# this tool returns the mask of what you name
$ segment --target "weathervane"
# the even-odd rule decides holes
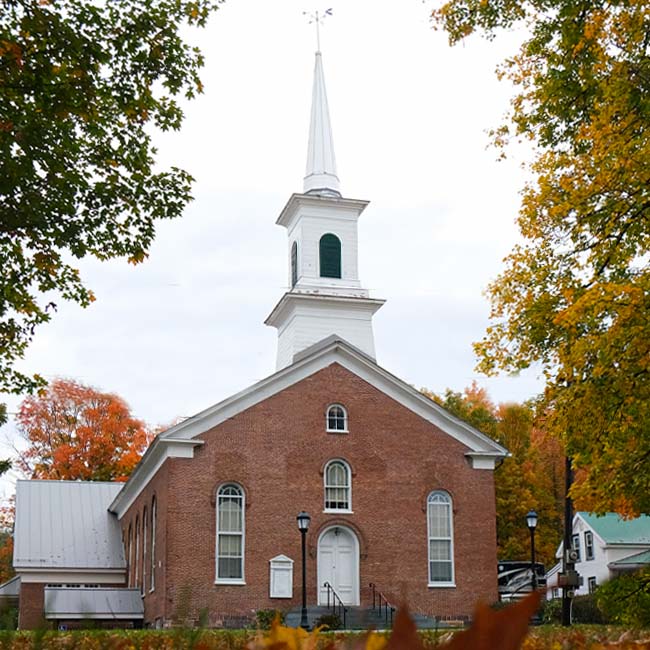
[[[317,52],[320,52],[320,25],[324,23],[324,22],[327,17],[332,15],[333,9],[329,8],[321,12],[317,10],[312,12],[303,11],[303,15],[309,17],[308,24],[315,24],[316,28]]]

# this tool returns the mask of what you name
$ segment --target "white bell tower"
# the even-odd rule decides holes
[[[361,287],[358,270],[358,219],[369,201],[342,198],[336,168],[332,132],[326,94],[321,53],[316,51],[307,165],[302,194],[292,194],[276,222],[287,228],[289,263],[289,291],[282,297],[264,323],[278,329],[277,370],[290,365],[297,353],[331,335],[337,335],[375,359],[372,317],[385,301],[370,298],[367,290]]]

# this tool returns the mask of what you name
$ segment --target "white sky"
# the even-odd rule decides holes
[[[302,12],[319,6],[303,0],[229,0],[212,18],[207,29],[187,32],[205,54],[205,94],[187,105],[183,131],[156,137],[161,165],[178,165],[196,176],[195,199],[182,219],[161,224],[149,259],[136,269],[123,261],[81,263],[82,275],[98,299],[89,309],[61,303],[52,323],[39,329],[21,370],[71,378],[122,395],[137,416],[154,425],[193,414],[275,371],[276,330],[262,324],[288,284],[286,232],[274,222],[291,193],[301,191],[306,155],[315,37]],[[323,59],[342,195],[372,201],[360,220],[360,277],[372,296],[388,300],[374,319],[378,363],[409,383],[441,392],[448,386],[459,391],[476,378],[497,401],[520,401],[542,390],[534,372],[515,378],[489,379],[476,374],[472,342],[482,338],[490,308],[482,292],[502,268],[501,261],[518,237],[515,222],[524,175],[518,158],[497,163],[497,151],[488,148],[487,130],[499,124],[513,89],[493,75],[497,64],[515,50],[522,34],[508,33],[491,43],[476,37],[451,49],[444,34],[433,30],[428,19],[432,5],[418,0],[348,0],[338,5],[322,30]],[[21,398],[5,398],[13,412]],[[14,435],[11,423],[4,428],[5,437]]]

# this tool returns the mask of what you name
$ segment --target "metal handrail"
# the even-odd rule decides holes
[[[342,622],[344,628],[346,628],[346,618],[348,610],[339,596],[329,582],[325,582],[323,586],[327,589],[327,608],[337,615],[338,615]],[[332,598],[330,600],[330,593],[332,594]]]
[[[384,610],[384,620],[391,628],[393,624],[393,616],[396,609],[388,600],[382,592],[378,590],[375,583],[370,583],[369,586],[372,590],[372,600],[373,602],[372,607],[373,611],[378,610],[381,617],[382,613],[382,606]]]

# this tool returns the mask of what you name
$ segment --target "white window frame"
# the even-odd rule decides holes
[[[577,552],[577,557],[576,562],[581,562],[582,560],[581,546],[580,541],[580,537],[579,533],[577,533],[572,535],[572,549]]]
[[[339,458],[329,460],[325,466],[323,474],[324,495],[324,513],[343,513],[352,514],[352,473],[350,465],[344,460]],[[327,506],[328,489],[347,489],[347,508],[332,508]],[[328,484],[328,472],[333,464],[337,464],[342,465],[346,473],[347,481],[347,486],[332,485]]]
[[[128,531],[128,550],[127,554],[128,558],[128,577],[127,584],[130,589],[133,585],[133,545],[132,524],[129,524]]]
[[[593,594],[596,589],[598,585],[597,583],[597,579],[595,576],[592,576],[588,577],[588,592],[589,594]]]
[[[593,533],[590,531],[584,531],[585,555],[585,560],[590,561],[595,559],[595,553],[593,539]]]
[[[456,587],[455,579],[454,540],[453,511],[453,502],[450,494],[442,490],[435,490],[428,494],[426,512],[427,520],[427,571],[428,587],[433,588],[445,588]],[[431,541],[448,541],[450,553],[451,581],[433,581],[431,578]],[[442,497],[447,505],[448,511],[449,537],[433,537],[431,533],[431,526],[430,505],[436,497]]]
[[[334,403],[329,405],[326,411],[326,432],[331,433],[348,433],[348,414],[347,410],[343,405],[338,403]],[[329,424],[330,418],[330,411],[335,408],[340,408],[343,413],[343,429],[335,428],[330,428]]]
[[[217,490],[215,509],[216,528],[215,547],[215,584],[243,585],[246,584],[245,579],[245,492],[241,485],[232,482],[221,484]],[[228,531],[223,533],[225,535],[241,534],[241,578],[219,578],[219,540],[220,536],[219,525],[219,513],[220,499],[222,492],[228,488],[234,488],[239,491],[241,502],[241,529],[240,533],[233,533],[233,531]]]
[[[157,514],[157,501],[155,495],[152,499],[151,512],[151,530],[150,567],[151,571],[149,593],[154,592],[155,588],[155,572],[156,566],[155,562],[156,540]]]

